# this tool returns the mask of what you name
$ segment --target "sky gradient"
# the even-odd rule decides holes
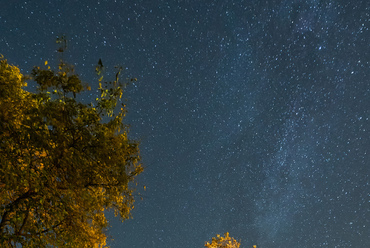
[[[111,218],[111,227],[108,232],[115,240],[108,243],[112,248],[125,247],[136,248],[178,248],[201,247],[216,234],[228,232],[246,248],[255,245],[260,248],[296,247],[361,248],[370,247],[370,46],[370,0],[318,0],[245,1],[175,0],[171,1],[147,0],[126,1],[118,0],[70,0],[10,1],[0,0],[0,51],[11,64],[18,65],[26,75],[36,65],[43,65],[45,60],[54,65],[58,63],[56,36],[63,34],[67,36],[68,48],[64,59],[74,65],[82,80],[97,88],[94,69],[100,57],[113,79],[116,65],[123,65],[125,76],[138,78],[138,82],[128,88],[126,94],[128,110],[127,121],[131,126],[131,137],[140,140],[142,161],[146,170],[139,178],[138,188],[144,200],[137,199],[132,219],[124,222]],[[95,101],[94,93],[83,95],[86,102]]]

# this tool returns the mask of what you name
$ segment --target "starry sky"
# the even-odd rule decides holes
[[[18,65],[26,75],[36,65],[43,65],[45,59],[55,66],[58,62],[56,35],[66,34],[68,41],[68,49],[64,56],[66,61],[76,66],[76,71],[85,82],[97,87],[94,69],[100,57],[112,76],[115,72],[114,66],[123,65],[125,76],[138,77],[138,82],[128,88],[126,93],[128,112],[126,120],[131,126],[131,137],[141,142],[141,155],[145,170],[138,180],[138,192],[142,194],[143,201],[138,196],[132,219],[122,223],[110,215],[111,228],[108,233],[115,239],[107,243],[112,247],[178,248],[201,247],[213,236],[227,232],[242,243],[243,248],[255,246],[262,248],[297,247],[361,248],[370,247],[370,49],[370,0],[324,0],[201,0],[38,0],[0,0],[0,51],[11,64]],[[84,101],[91,102],[96,97],[94,92],[84,96]]]

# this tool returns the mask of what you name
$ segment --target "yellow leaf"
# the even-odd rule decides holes
[[[45,65],[49,64],[48,63],[48,61],[45,61]]]

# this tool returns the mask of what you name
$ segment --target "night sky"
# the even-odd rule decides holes
[[[131,137],[141,142],[141,156],[145,170],[138,180],[138,193],[143,194],[143,200],[137,199],[132,219],[122,223],[110,216],[112,226],[107,233],[115,239],[107,243],[113,248],[190,248],[201,247],[215,235],[227,232],[242,243],[243,248],[255,246],[262,248],[348,247],[363,248],[370,247],[370,98],[370,0],[265,0],[234,1],[188,0],[99,0],[42,0],[36,1],[0,0],[0,51],[11,64],[18,65],[26,75],[36,65],[43,65],[45,60],[55,67],[58,63],[56,36],[64,33],[69,41],[64,60],[76,66],[76,71],[84,81],[97,88],[94,68],[100,58],[114,81],[115,65],[123,65],[126,77],[137,77],[138,81],[126,90],[128,113],[126,120],[131,126]],[[94,90],[84,95],[84,101],[93,102],[97,94]]]

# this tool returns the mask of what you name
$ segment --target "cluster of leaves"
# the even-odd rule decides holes
[[[84,104],[76,100],[76,95],[90,88],[83,86],[78,76],[73,73],[73,68],[61,62],[56,72],[46,68],[35,67],[32,73],[32,79],[39,85],[36,93],[27,92],[24,88],[27,84],[19,69],[15,66],[9,65],[2,56],[0,62],[0,240],[0,247],[106,247],[105,229],[108,224],[104,213],[104,209],[114,209],[116,215],[120,216],[122,220],[129,218],[134,203],[133,190],[130,183],[143,170],[139,162],[139,152],[138,143],[128,138],[128,127],[122,123],[125,113],[124,106],[115,111],[117,103],[122,96],[124,85],[119,83],[118,79],[112,83],[105,83],[106,87],[99,87],[102,96],[97,99],[97,104]],[[103,121],[103,114],[109,115]]]
[[[228,232],[224,234],[226,236],[224,237],[217,235],[217,236],[212,238],[212,243],[206,242],[205,247],[210,248],[238,248],[240,247],[240,243],[235,240],[234,238],[230,237]]]
[[[224,237],[220,236],[222,235],[217,235],[217,236],[212,238],[212,243],[206,242],[205,247],[210,248],[239,248],[240,246],[240,242],[236,241],[234,238],[230,237],[228,232],[224,234]],[[253,244],[253,248],[257,248],[257,246]]]

